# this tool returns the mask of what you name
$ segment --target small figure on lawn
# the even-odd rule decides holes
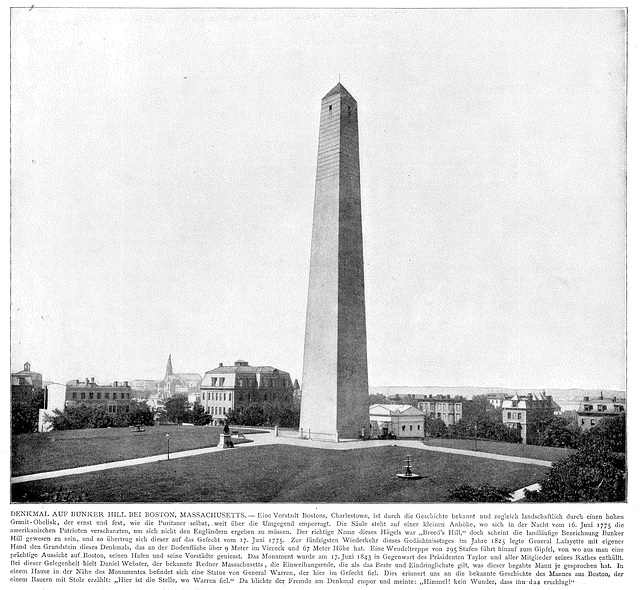
[[[228,420],[225,420],[223,428],[223,448],[234,448],[234,445],[231,439],[231,437],[229,429],[229,424]]]

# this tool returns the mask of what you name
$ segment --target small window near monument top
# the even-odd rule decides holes
[[[329,111],[332,111],[332,105],[329,105]]]

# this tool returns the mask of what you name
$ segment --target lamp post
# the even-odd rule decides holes
[[[167,460],[171,459],[170,458],[170,437],[169,433],[166,434],[167,450]]]
[[[476,416],[475,426],[474,424],[475,443],[475,450],[477,453],[478,447],[478,436],[477,438],[478,422],[477,418]]]

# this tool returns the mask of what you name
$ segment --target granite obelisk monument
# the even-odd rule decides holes
[[[369,409],[361,204],[357,102],[339,82],[322,100],[316,180],[304,353],[300,426],[303,436],[328,435],[345,438],[355,438],[363,432],[369,433]]]

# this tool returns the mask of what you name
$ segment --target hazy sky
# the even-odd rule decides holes
[[[163,377],[166,358],[172,352],[174,371],[200,373],[241,358],[255,364],[271,364],[301,378],[320,100],[340,80],[358,102],[370,384],[377,385],[468,385],[518,387],[625,388],[625,15],[623,10],[283,11],[13,9],[12,26],[12,370],[27,360],[47,379],[62,381],[93,376],[99,381]]]

